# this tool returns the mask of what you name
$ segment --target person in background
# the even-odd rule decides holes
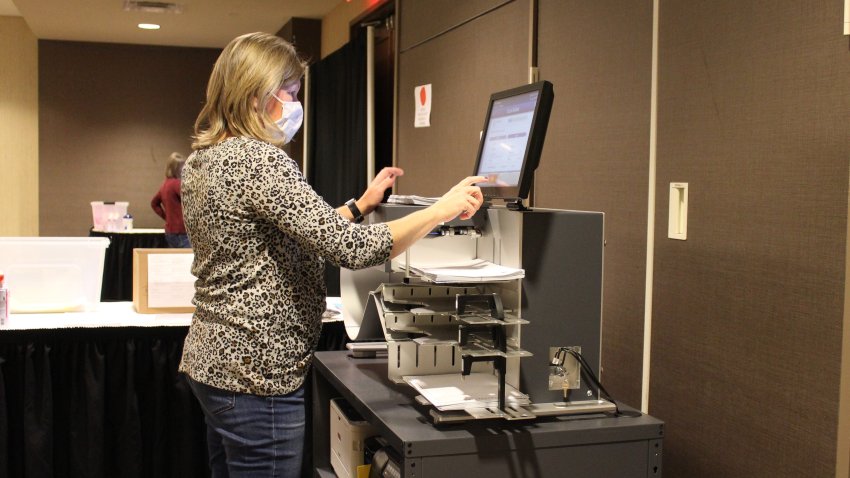
[[[165,179],[158,191],[151,201],[151,206],[155,213],[165,220],[165,238],[170,248],[192,248],[184,224],[181,194],[181,178],[185,160],[182,154],[174,152],[170,156],[166,166]]]
[[[326,203],[308,184],[294,161],[281,149],[301,126],[302,109],[297,97],[305,67],[290,44],[275,35],[254,32],[236,38],[225,47],[214,66],[207,88],[205,104],[195,123],[195,140],[183,174],[183,206],[187,230],[194,249],[195,310],[179,364],[205,415],[210,464],[213,477],[300,477],[305,429],[304,384],[321,331],[321,317],[325,308],[324,261],[353,270],[377,265],[401,253],[443,221],[471,217],[483,203],[482,191],[473,184],[487,178],[472,176],[461,181],[434,204],[388,223],[361,225],[359,220],[376,208],[403,170],[384,167],[361,196],[336,209]]]

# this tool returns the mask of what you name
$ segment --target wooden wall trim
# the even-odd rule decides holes
[[[643,413],[649,413],[649,396],[651,372],[651,345],[653,278],[654,271],[655,215],[657,144],[658,75],[658,42],[659,20],[659,0],[653,0],[652,31],[651,87],[650,98],[650,126],[648,180],[647,218],[646,270],[645,274],[646,278],[644,304],[644,323],[643,354],[641,388],[641,402],[640,406]]]

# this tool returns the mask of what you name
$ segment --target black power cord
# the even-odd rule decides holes
[[[562,352],[567,353],[574,357],[578,362],[580,366],[582,375],[602,393],[603,397],[613,403],[615,407],[614,416],[639,417],[643,414],[637,411],[625,411],[621,410],[618,403],[604,387],[593,371],[590,365],[579,352],[571,348],[561,346],[556,354],[557,359]]]

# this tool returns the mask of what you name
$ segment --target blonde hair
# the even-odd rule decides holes
[[[182,170],[185,162],[185,159],[183,155],[177,152],[173,152],[170,156],[166,166],[165,174],[167,178],[181,178],[182,174]]]
[[[192,148],[196,150],[216,144],[230,136],[246,136],[282,146],[284,139],[274,123],[275,119],[268,116],[265,106],[277,91],[302,77],[306,66],[299,58],[293,46],[281,38],[267,33],[250,33],[235,38],[224,48],[213,68],[206,91],[206,102],[195,123],[195,133]]]

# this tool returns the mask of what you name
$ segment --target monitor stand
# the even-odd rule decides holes
[[[523,199],[519,198],[486,197],[480,209],[487,209],[493,206],[494,200],[504,201],[504,207],[510,210],[517,211],[527,211],[531,209],[524,205]]]
[[[522,198],[505,198],[505,205],[507,209],[515,211],[526,211],[530,209],[524,206]]]

